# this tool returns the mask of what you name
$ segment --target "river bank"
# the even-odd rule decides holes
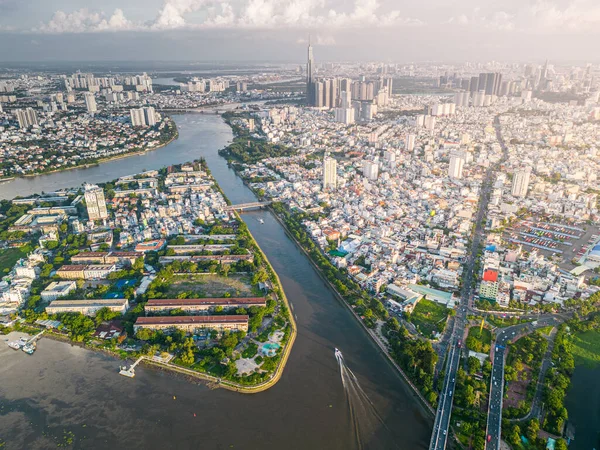
[[[279,277],[297,325],[297,335],[280,379],[273,387],[258,395],[240,395],[225,389],[212,390],[204,383],[190,383],[188,377],[140,366],[133,380],[118,375],[114,357],[43,338],[34,357],[5,348],[0,350],[0,375],[3,379],[0,401],[4,407],[0,414],[0,431],[6,450],[45,450],[61,443],[65,432],[76,434],[73,448],[102,449],[112,447],[197,449],[200,441],[203,449],[248,448],[304,450],[308,448],[340,450],[427,450],[433,421],[416,400],[413,393],[347,308],[343,307],[302,251],[296,245],[268,210],[244,212],[243,218],[257,243]],[[4,198],[31,192],[50,191],[87,182],[102,183],[121,176],[204,157],[217,182],[233,204],[257,201],[217,152],[232,140],[231,129],[216,115],[191,114],[174,116],[181,136],[163,151],[130,158],[126,162],[110,162],[97,167],[18,182],[0,192]],[[338,347],[368,400],[358,404],[344,386],[333,350]]]
[[[113,161],[117,161],[126,158],[142,155],[166,147],[178,138],[179,134],[174,121],[171,121],[171,126],[175,127],[174,135],[165,142],[151,148],[147,148],[143,150],[137,150],[125,152],[110,157],[100,158],[94,162],[68,167],[53,170],[45,172],[30,173],[6,179],[0,179],[0,182],[13,180],[16,178],[31,178],[78,169],[86,169],[98,166],[101,164]]]
[[[600,449],[600,331],[596,330],[576,333],[574,337],[573,353],[575,358],[575,369],[571,380],[571,384],[566,396],[565,403],[569,417],[569,426],[574,432],[574,439],[569,448],[573,450],[583,450]]]
[[[401,376],[419,402],[425,413],[435,417],[435,411],[430,403],[426,400],[418,387],[414,385],[410,379],[402,369],[391,356],[383,341],[370,329],[368,328],[344,297],[332,283],[323,273],[321,269],[304,246],[295,237],[283,219],[270,205],[268,209],[284,230],[286,234],[305,255],[314,268],[318,275],[340,303],[344,305],[367,334],[379,348],[381,352],[390,364]],[[257,200],[262,201],[263,199],[238,172],[235,164],[228,160],[228,165],[247,188],[252,191]]]

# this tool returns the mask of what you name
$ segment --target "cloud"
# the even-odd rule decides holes
[[[329,7],[333,0],[240,0],[236,1],[224,0],[164,0],[154,20],[145,24],[136,24],[127,19],[121,9],[115,10],[112,16],[106,18],[104,13],[82,9],[69,13],[57,11],[49,22],[43,24],[33,31],[45,33],[74,33],[131,30],[154,31],[159,30],[219,28],[272,29],[284,29],[293,28],[312,29],[325,26],[329,28],[348,28],[375,25],[382,27],[422,25],[421,20],[404,17],[399,10],[385,11],[377,0],[356,0],[346,11]],[[195,14],[203,17],[199,23],[188,19]]]
[[[531,0],[515,2],[507,1],[503,2],[501,10],[494,10],[487,7],[477,7],[469,12],[464,12],[458,15],[450,17],[444,24],[498,31],[515,31],[540,33],[573,32],[581,33],[598,29],[600,25],[600,3],[596,0],[565,0],[560,3],[556,0]]]
[[[331,46],[336,45],[336,41],[334,37],[329,35],[318,35],[310,37],[311,43],[321,46]],[[308,38],[300,38],[295,42],[298,44],[304,44],[302,45],[308,44]]]
[[[133,23],[126,19],[121,9],[116,9],[110,17],[106,18],[103,13],[93,12],[83,8],[70,13],[66,13],[62,11],[57,11],[49,22],[42,25],[33,31],[45,33],[76,33],[89,32],[112,31],[119,31],[135,29],[136,27]]]
[[[198,10],[204,6],[206,2],[203,0],[165,0],[162,7],[159,12],[157,18],[152,26],[155,29],[167,29],[180,28],[186,25],[185,16],[187,14]]]

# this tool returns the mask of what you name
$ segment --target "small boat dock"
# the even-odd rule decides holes
[[[120,374],[127,377],[132,378],[135,376],[135,367],[146,357],[142,356],[141,355],[128,369],[127,366],[125,366],[120,367],[119,375]]]

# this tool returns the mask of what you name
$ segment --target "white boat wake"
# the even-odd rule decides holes
[[[384,421],[377,411],[374,405],[359,383],[357,378],[347,365],[344,360],[343,354],[336,347],[335,356],[339,365],[342,384],[344,388],[349,408],[351,422],[354,429],[358,449],[362,450],[367,442],[371,441],[375,434],[379,432],[383,429],[391,433]]]

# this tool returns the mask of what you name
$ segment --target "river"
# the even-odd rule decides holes
[[[574,434],[575,439],[569,447],[570,450],[585,450],[600,449],[600,366],[590,367],[583,365],[577,365],[574,372],[566,399],[565,404],[567,408],[569,417],[569,423],[575,427]]]
[[[298,335],[281,380],[272,388],[260,394],[247,395],[221,390],[210,390],[202,384],[191,383],[178,376],[143,367],[136,368],[136,378],[128,379],[117,374],[119,362],[113,358],[43,338],[34,356],[28,356],[0,344],[0,444],[4,438],[6,449],[47,449],[62,441],[65,430],[75,434],[73,448],[86,449],[126,448],[131,449],[405,449],[427,449],[432,423],[399,376],[347,309],[336,300],[305,256],[286,235],[282,227],[268,211],[258,211],[242,215],[248,226],[280,277],[298,324]],[[37,190],[49,190],[91,182],[107,181],[118,176],[204,156],[217,181],[233,203],[255,201],[254,196],[217,153],[232,137],[230,129],[218,116],[200,115],[174,116],[180,132],[180,139],[163,149],[90,168],[9,183],[12,194],[27,195]],[[334,346],[342,351],[348,368],[354,373],[366,396],[358,399],[343,386]]]

